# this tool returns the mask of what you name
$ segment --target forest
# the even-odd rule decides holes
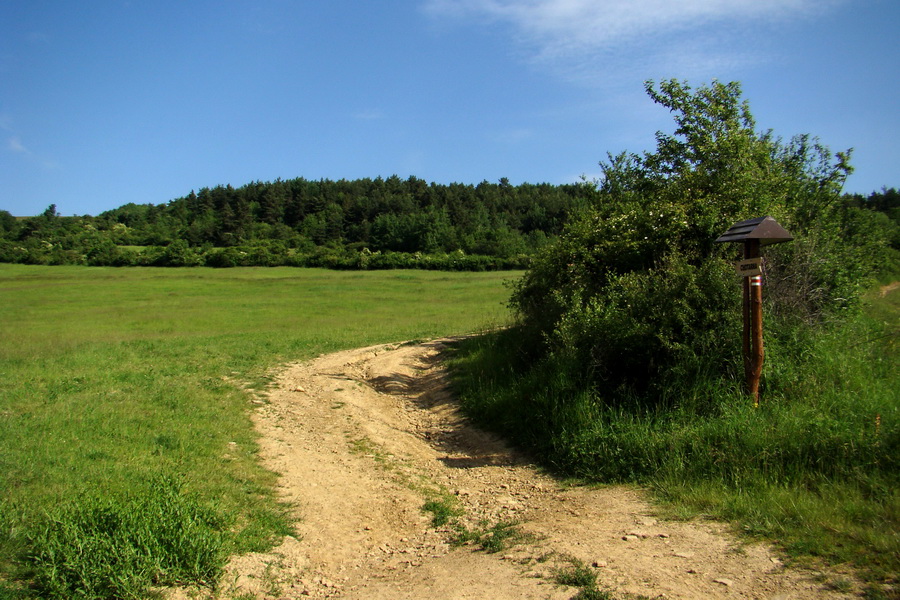
[[[570,215],[588,205],[595,192],[593,184],[511,184],[505,177],[494,183],[437,185],[412,176],[404,180],[395,175],[387,178],[313,181],[302,178],[250,183],[235,189],[230,185],[205,188],[162,204],[126,204],[96,216],[62,217],[53,204],[41,215],[17,220],[6,211],[0,211],[0,262],[35,264],[71,264],[115,266],[316,266],[338,268],[422,268],[460,270],[526,268],[530,256],[558,236]]]
[[[462,184],[435,184],[412,176],[404,180],[395,175],[387,178],[313,181],[302,178],[250,183],[237,188],[228,185],[202,189],[162,204],[126,204],[95,216],[62,216],[54,204],[38,216],[18,218],[0,209],[0,262],[30,264],[112,266],[301,266],[356,269],[417,268],[448,270],[485,270],[526,268],[535,254],[557,238],[570,218],[598,201],[596,185],[591,182],[560,185],[523,183],[514,186],[504,177],[498,183]],[[885,188],[868,196],[844,195],[847,208],[863,208],[883,215],[875,220],[888,232],[894,248],[900,247],[900,191]]]

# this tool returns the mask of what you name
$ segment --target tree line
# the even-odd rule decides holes
[[[496,183],[464,184],[436,184],[414,177],[348,180],[309,180],[302,178],[251,183],[237,188],[228,185],[205,188],[162,204],[126,204],[96,216],[62,217],[54,204],[37,217],[17,218],[0,209],[0,262],[32,264],[75,264],[105,266],[310,266],[353,269],[414,268],[465,270],[525,268],[536,253],[557,239],[568,221],[599,201],[600,190],[590,182],[559,185],[525,183],[513,186],[505,177]],[[867,196],[855,194],[842,197],[847,207],[863,209],[874,218],[865,222],[882,230],[895,250],[900,250],[900,191],[884,188]]]
[[[464,184],[435,184],[413,177],[402,179],[395,175],[387,178],[348,180],[308,180],[304,178],[250,183],[236,189],[230,185],[203,188],[160,205],[130,203],[95,216],[61,217],[53,204],[40,216],[16,220],[6,211],[0,212],[0,262],[43,264],[133,265],[186,266],[286,265],[361,268],[415,267],[469,269],[524,267],[531,256],[558,236],[570,215],[576,213],[589,203],[595,189],[588,183],[553,185],[545,183],[512,185],[505,177],[496,183]]]

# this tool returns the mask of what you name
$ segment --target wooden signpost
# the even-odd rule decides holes
[[[764,356],[762,322],[762,286],[763,264],[760,254],[760,247],[790,241],[794,238],[769,215],[736,223],[714,242],[720,243],[731,242],[744,244],[743,260],[736,264],[737,272],[744,276],[743,285],[743,359],[747,392],[753,398],[754,406],[759,406],[759,386]]]

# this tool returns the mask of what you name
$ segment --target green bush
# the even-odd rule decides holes
[[[186,241],[179,239],[165,247],[161,254],[158,255],[154,266],[187,267],[194,266],[198,266],[202,264],[202,259],[199,251],[195,248],[189,247]]]
[[[235,247],[228,247],[224,248],[215,248],[206,253],[205,258],[205,264],[210,267],[227,268],[241,266],[243,252]]]
[[[465,342],[455,364],[456,384],[465,409],[483,424],[508,436],[561,474],[595,481],[640,483],[693,510],[739,520],[748,532],[773,537],[794,553],[861,565],[873,579],[887,583],[897,570],[900,490],[900,373],[890,325],[863,318],[861,296],[890,250],[878,219],[842,199],[839,187],[850,170],[846,154],[834,154],[804,135],[787,143],[757,132],[737,84],[715,84],[694,91],[677,81],[659,85],[648,84],[649,95],[676,115],[676,135],[657,134],[656,152],[611,157],[590,208],[570,221],[559,240],[537,256],[531,269],[514,285],[511,303],[519,316],[516,327]],[[767,215],[773,216],[796,237],[793,242],[765,248],[765,366],[758,409],[743,393],[741,281],[729,264],[741,249],[713,241],[737,221]]]
[[[854,311],[886,241],[866,225],[864,213],[841,202],[840,187],[850,170],[846,154],[834,153],[805,135],[785,144],[768,133],[758,134],[747,104],[740,100],[740,85],[715,83],[695,90],[671,80],[656,86],[648,82],[647,91],[656,102],[673,111],[678,127],[674,136],[657,133],[657,151],[641,156],[623,153],[602,164],[604,176],[591,207],[570,222],[557,243],[542,251],[511,297],[526,336],[544,350],[535,357],[569,364],[588,388],[604,395],[640,397],[643,404],[656,404],[659,398],[694,386],[704,374],[717,373],[731,379],[739,369],[740,280],[727,265],[740,254],[734,244],[717,244],[713,241],[737,221],[771,214],[796,237],[793,243],[765,250],[768,313],[786,322],[801,321],[814,328]]]
[[[651,403],[678,396],[698,378],[715,371],[726,370],[737,361],[735,340],[740,316],[731,300],[735,293],[732,268],[723,261],[706,261],[696,265],[678,256],[666,256],[654,268],[611,276],[601,292],[586,299],[578,297],[561,317],[547,337],[556,364],[570,365],[594,384],[603,397],[611,400],[621,391],[630,397],[638,391]]]

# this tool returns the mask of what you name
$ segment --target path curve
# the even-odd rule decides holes
[[[615,598],[703,599],[707,598],[793,600],[851,597],[827,589],[820,574],[786,569],[775,553],[762,544],[748,544],[731,537],[724,525],[703,521],[664,521],[639,490],[621,486],[597,488],[567,486],[547,475],[499,439],[475,428],[461,415],[447,389],[440,357],[449,340],[385,345],[339,352],[285,367],[254,418],[260,434],[263,465],[280,474],[279,495],[297,508],[297,534],[269,553],[236,557],[229,566],[218,597],[284,599],[306,598],[397,599],[567,599],[576,596],[580,588],[556,584],[554,574],[577,563],[589,566],[601,586]],[[427,500],[441,499],[444,493],[462,512],[458,522],[472,530],[515,520],[522,536],[514,546],[496,553],[485,552],[475,544],[451,546],[452,527],[434,527],[431,514],[421,510]]]

